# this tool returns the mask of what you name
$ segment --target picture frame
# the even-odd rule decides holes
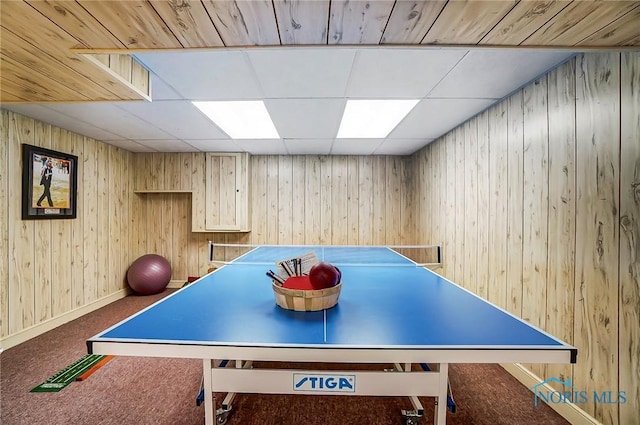
[[[77,208],[77,188],[78,160],[77,156],[37,146],[22,144],[22,220],[37,219],[75,219]]]

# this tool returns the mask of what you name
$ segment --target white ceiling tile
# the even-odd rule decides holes
[[[130,140],[106,140],[103,142],[132,152],[156,152],[157,150]]]
[[[44,121],[40,116],[45,117],[52,115],[57,118],[61,115],[53,111],[49,110],[43,105],[39,104],[35,104],[17,103],[13,104],[9,103],[10,104],[1,104],[2,109],[5,109],[26,116]]]
[[[463,49],[435,49],[429,48],[415,49],[403,49],[373,48],[358,51],[346,93],[348,97],[367,98],[422,98],[463,58],[467,51]]]
[[[151,97],[153,101],[162,100],[177,100],[184,98],[179,94],[172,88],[155,74],[151,72]]]
[[[434,139],[395,139],[389,138],[384,140],[382,144],[375,150],[374,154],[381,155],[410,155],[417,151],[431,142]]]
[[[131,113],[156,127],[161,128],[167,133],[178,139],[192,139],[207,137],[207,138],[218,139],[228,138],[228,136],[222,131],[197,108],[189,101],[180,101],[128,102],[118,103],[119,107]]]
[[[49,104],[47,107],[85,122],[100,128],[106,128],[112,133],[118,135],[118,139],[126,138],[129,139],[174,139],[171,135],[117,107],[117,102],[112,103],[104,102],[98,102],[94,103],[61,103]]]
[[[15,112],[44,122],[67,130],[75,133],[101,141],[109,139],[116,139],[121,137],[106,130],[107,127],[102,128],[92,125],[80,120],[72,115],[67,115],[50,108],[51,104],[42,105],[36,104],[7,104],[2,107]]]
[[[461,123],[474,116],[488,107],[496,101],[492,99],[425,99],[420,101],[401,123],[392,131],[389,137],[396,139],[434,139],[444,134]]]
[[[495,50],[481,49],[470,51],[448,75],[429,93],[428,97],[471,98],[502,98],[569,58],[572,54],[565,51],[543,51],[531,49],[524,50],[504,49]]]
[[[186,139],[183,141],[203,152],[233,152],[242,151],[238,145],[234,143],[234,141],[230,139]]]
[[[251,140],[244,139],[240,140],[234,140],[235,145],[236,144],[244,151],[259,155],[285,155],[288,153],[285,145],[282,139],[261,139]]]
[[[167,84],[186,99],[199,100],[246,99],[257,99],[262,97],[262,93],[256,79],[245,52],[238,50],[200,50],[196,51],[152,53],[144,53],[136,54],[137,58],[148,68]]]
[[[279,134],[283,138],[333,138],[337,133],[344,107],[345,102],[343,98],[331,99],[269,99],[264,101]]]
[[[374,153],[376,149],[380,146],[384,139],[335,139],[331,150],[331,154],[336,155],[370,155]]]
[[[159,152],[196,152],[200,150],[191,145],[180,140],[162,140],[134,140],[139,144],[146,146]]]
[[[295,48],[291,49],[252,49],[247,52],[257,77],[263,89],[265,97],[272,98],[344,97],[355,54],[355,49],[336,48]]]
[[[288,153],[294,155],[321,154],[329,154],[331,150],[333,139],[329,138],[330,139],[285,139],[284,142]]]

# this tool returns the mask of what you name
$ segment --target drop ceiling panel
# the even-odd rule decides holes
[[[156,127],[161,128],[167,133],[178,139],[216,138],[221,139],[229,137],[203,114],[189,101],[182,101],[129,102],[117,104],[120,108],[129,112]]]
[[[372,155],[385,139],[335,139],[331,150],[331,154],[336,155]]]
[[[178,93],[186,99],[199,100],[245,99],[252,99],[261,98],[263,94],[258,84],[245,52],[237,50],[201,50],[194,52],[139,53],[135,55],[138,60]]]
[[[172,136],[158,128],[117,107],[118,103],[58,103],[49,105],[47,107],[100,128],[109,129],[110,132],[119,136],[118,139],[172,139]]]
[[[429,143],[433,141],[433,139],[385,139],[375,151],[374,154],[381,155],[410,155],[417,151]]]
[[[418,103],[405,119],[392,131],[389,137],[397,139],[434,139],[444,134],[461,123],[474,116],[488,107],[496,101],[492,99],[424,99]]]
[[[220,139],[186,139],[185,142],[199,150],[205,152],[234,152],[241,151],[240,147],[231,140],[229,139],[224,140]]]
[[[151,97],[153,101],[160,100],[179,100],[184,98],[179,94],[166,83],[155,74],[151,73],[150,75],[151,81]]]
[[[142,145],[159,152],[197,152],[198,149],[180,140],[136,140],[136,142]]]
[[[234,143],[240,147],[241,151],[246,151],[258,155],[285,155],[288,153],[285,145],[283,139],[259,139],[251,140],[243,139],[241,140],[235,140]]]
[[[66,115],[50,108],[51,104],[44,105],[34,104],[8,104],[1,107],[67,130],[98,140],[118,139],[120,136],[95,126],[82,121],[71,115]]]
[[[156,152],[157,150],[151,148],[130,140],[104,140],[104,142],[117,147],[133,152]]]
[[[318,98],[314,99],[266,99],[265,104],[281,138],[305,138],[309,139],[320,138],[333,138],[337,133],[345,103],[344,99],[340,98],[331,99]]]
[[[429,93],[428,97],[459,98],[502,98],[569,58],[573,54],[563,51],[515,50],[511,49],[493,50],[483,50],[471,50],[450,73]]]
[[[292,155],[298,155],[319,154],[323,155],[330,154],[333,141],[330,137],[329,139],[285,139],[284,142],[288,153]]]
[[[266,98],[283,98],[340,97],[344,96],[355,54],[355,49],[325,49],[315,48],[313,49],[258,49],[248,50],[247,53],[255,70],[256,75],[262,86]]]
[[[421,98],[427,95],[446,74],[469,52],[464,49],[378,49],[365,49],[358,51],[346,95],[350,97],[365,98]]]

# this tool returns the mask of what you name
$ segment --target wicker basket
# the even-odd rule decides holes
[[[339,282],[338,284],[332,287],[319,290],[294,290],[284,288],[272,282],[272,287],[277,305],[284,309],[299,311],[317,311],[331,308],[337,304],[341,289],[343,283]]]

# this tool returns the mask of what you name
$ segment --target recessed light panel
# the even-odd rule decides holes
[[[345,109],[337,136],[337,138],[385,138],[412,109],[420,100],[412,99],[387,100],[348,100]]]
[[[278,139],[280,137],[263,102],[261,101],[207,101],[203,102],[192,102],[199,109],[232,139]]]

